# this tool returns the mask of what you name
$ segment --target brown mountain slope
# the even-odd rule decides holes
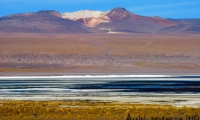
[[[133,14],[124,8],[118,7],[106,12],[100,12],[101,14],[96,15],[88,17],[81,18],[78,15],[78,19],[68,19],[68,17],[63,18],[63,14],[52,10],[41,11],[33,13],[21,14],[12,15],[3,17],[0,18],[0,33],[11,33],[15,32],[20,33],[98,33],[107,32],[111,33],[116,32],[142,33],[200,33],[199,27],[200,25],[200,19],[167,19],[159,17],[150,17]],[[83,16],[87,16],[87,11],[85,11]],[[91,13],[96,13],[95,11]]]
[[[22,14],[7,16],[0,18],[0,32],[13,32],[32,33],[83,33],[96,32],[100,32],[99,30],[92,28],[87,27],[77,22],[70,20],[61,18],[60,13],[53,11],[48,10],[46,11],[41,11],[34,13],[26,14]]]
[[[176,19],[178,20],[174,19],[170,19],[179,23],[178,25],[168,27],[158,30],[157,33],[198,33],[196,34],[200,33],[200,19]]]
[[[200,25],[200,19],[179,19],[174,21],[177,21],[182,24],[189,24],[198,25],[196,24]]]
[[[105,16],[103,16],[99,18],[90,17],[88,18],[81,18],[74,21],[76,21],[86,26],[94,27],[101,23],[105,23],[110,22],[110,19]]]
[[[124,8],[118,7],[119,8],[115,8],[110,11],[106,16],[112,21],[123,20],[140,20],[144,22],[146,21],[147,22],[154,22],[161,25],[166,26],[172,26],[177,24],[177,22],[168,20],[163,18],[157,17],[148,17],[135,14],[132,13],[128,11]]]
[[[138,17],[137,15],[133,14],[125,9],[126,8],[117,7],[119,8],[115,8],[113,9],[109,12],[108,13],[106,16],[112,21],[120,20],[124,20],[131,19]]]
[[[186,24],[180,24],[180,25],[169,27],[162,29],[156,32],[159,33],[200,33],[200,25]]]
[[[108,23],[102,23],[97,26],[100,28],[107,28],[113,30],[111,31],[124,32],[128,32],[145,33],[151,33],[163,28],[176,25],[179,24],[178,22],[169,20],[163,18],[155,17],[149,17],[137,15],[132,13],[128,11],[124,8],[115,8],[109,12],[106,16],[112,21]]]

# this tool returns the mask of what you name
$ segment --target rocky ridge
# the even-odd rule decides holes
[[[107,33],[163,33],[196,33],[200,33],[200,19],[184,19],[180,20],[172,19],[167,19],[160,17],[152,17],[135,14],[121,7],[118,7],[106,12],[87,10],[83,10],[71,13],[67,12],[62,14],[56,11],[52,10],[48,10],[40,11],[33,13],[28,13],[18,14],[6,16],[0,18],[0,32],[7,33],[11,33],[15,32],[19,33]]]

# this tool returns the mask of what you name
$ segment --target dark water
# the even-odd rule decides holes
[[[179,94],[195,94],[200,95],[200,76],[172,76],[164,77],[166,76],[158,77],[118,77],[120,76],[114,77],[100,77],[102,76],[94,77],[70,77],[64,76],[66,77],[49,77],[25,78],[21,77],[17,78],[6,78],[0,77],[0,97],[5,97],[9,96],[10,97],[19,96],[23,97],[30,96],[49,96],[56,97],[79,96],[123,96],[142,95],[146,95],[146,96],[150,95]]]

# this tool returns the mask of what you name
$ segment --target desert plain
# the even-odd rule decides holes
[[[2,75],[6,75],[6,73],[35,73],[39,74],[44,73],[52,73],[50,74],[61,73],[65,74],[72,73],[80,73],[84,74],[91,73],[89,74],[96,73],[111,74],[115,73],[120,74],[137,74],[141,73],[148,74],[178,74],[182,73],[186,74],[198,74],[200,71],[200,35],[196,34],[140,34],[118,33],[113,33],[109,34],[107,33],[99,34],[101,33],[81,34],[47,34],[9,33],[0,33],[0,71]]]

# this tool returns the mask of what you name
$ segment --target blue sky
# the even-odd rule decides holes
[[[200,18],[200,0],[0,0],[0,16],[4,16],[6,15],[19,13],[34,12],[41,10],[55,10],[62,13],[65,12],[74,12],[80,10],[87,10],[85,9],[94,10],[107,11],[116,7],[123,7],[132,12],[136,14],[138,14],[146,16],[158,16],[166,18],[173,18],[177,19],[186,18]]]

